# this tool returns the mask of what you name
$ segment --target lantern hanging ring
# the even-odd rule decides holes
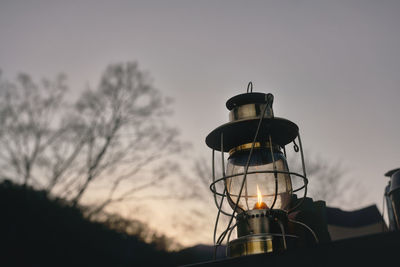
[[[252,93],[253,91],[253,83],[250,81],[248,84],[247,89],[247,93]]]

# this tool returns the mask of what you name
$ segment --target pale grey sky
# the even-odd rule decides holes
[[[256,91],[275,94],[275,115],[289,119],[299,124],[305,150],[335,162],[340,161],[349,170],[348,176],[362,183],[366,189],[366,198],[348,209],[371,204],[382,206],[382,196],[387,180],[383,175],[386,171],[400,166],[400,125],[398,117],[400,110],[399,100],[400,94],[400,1],[350,1],[302,1],[148,1],[53,1],[36,1],[0,0],[0,66],[5,77],[12,79],[18,71],[27,72],[37,79],[52,76],[60,72],[67,73],[72,90],[77,93],[88,84],[95,85],[106,64],[124,61],[137,60],[142,69],[149,71],[154,80],[154,84],[166,94],[175,98],[173,122],[181,129],[183,137],[194,144],[194,154],[210,155],[204,141],[207,133],[228,120],[225,101],[233,95],[244,92],[249,81],[253,81]]]

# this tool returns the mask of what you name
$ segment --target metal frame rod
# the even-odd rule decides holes
[[[221,209],[220,209],[220,205],[218,204],[217,195],[222,196],[219,194],[217,192],[216,187],[214,181],[215,183],[215,151],[213,148],[212,153],[212,176],[213,184],[212,182],[213,188],[212,190],[211,188],[209,189],[213,192],[214,200],[216,207],[221,210],[221,213],[227,216],[230,216],[230,214]],[[225,192],[221,195],[226,195],[225,194],[226,191],[223,191]]]
[[[278,192],[278,177],[276,164],[274,156],[274,153],[272,147],[272,140],[271,135],[269,135],[270,149],[272,159],[273,163],[274,174],[275,182],[275,190],[274,199],[272,204],[270,208],[272,210],[274,207],[276,203]]]
[[[304,189],[304,195],[302,199],[292,208],[288,210],[288,214],[289,213],[295,210],[303,204],[307,195],[308,184],[308,180],[306,177],[306,172],[304,156],[302,144],[300,134],[300,132],[298,132],[298,136],[297,137],[299,141],[300,151],[302,165],[303,173],[303,177],[305,177],[305,179],[303,179],[304,183],[305,183],[303,187]]]
[[[281,220],[278,220],[278,221],[281,231],[283,239],[284,249],[287,250],[286,234],[285,231],[284,226]]]
[[[300,150],[301,158],[302,162],[303,174],[305,177],[307,176],[306,173],[305,163],[303,150],[300,134],[300,132],[298,132],[298,137],[297,135],[299,142]]]
[[[234,229],[236,228],[237,224],[236,222],[231,228],[228,235],[227,239],[227,243],[229,243],[230,239],[230,237]]]
[[[299,221],[293,219],[289,219],[289,223],[290,222],[301,225],[302,226],[308,230],[310,231],[314,238],[317,244],[319,243],[319,240],[315,232],[307,225]]]
[[[220,244],[220,242],[216,242],[216,234],[218,226],[220,214],[221,214],[223,201],[226,194],[226,187],[225,185],[224,190],[223,195],[222,195],[220,204],[219,204],[217,216],[214,228],[213,240],[214,242],[214,259],[216,259],[216,257],[217,249]],[[222,163],[222,175],[225,176],[224,160],[223,147],[223,133],[221,133],[221,145]],[[234,216],[234,214],[231,215]],[[215,190],[215,185],[214,188]]]

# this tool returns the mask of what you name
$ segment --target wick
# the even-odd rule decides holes
[[[264,202],[256,202],[253,209],[258,209],[256,210],[261,209],[268,209],[268,207],[266,203]]]

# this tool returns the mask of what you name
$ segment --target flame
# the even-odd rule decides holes
[[[260,206],[262,202],[262,195],[259,189],[258,183],[257,185],[257,201]]]

